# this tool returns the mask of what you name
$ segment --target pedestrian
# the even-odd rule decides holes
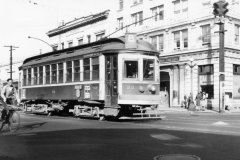
[[[202,92],[200,91],[197,95],[195,99],[196,103],[196,110],[200,110],[199,109],[201,105],[202,96]]]
[[[186,110],[188,107],[188,99],[187,95],[184,95],[184,98],[182,102],[182,108],[183,106]]]
[[[2,88],[1,93],[1,101],[3,105],[4,109],[2,111],[1,120],[6,119],[8,120],[12,115],[10,115],[9,111],[11,108],[12,107],[7,105],[12,105],[16,104],[16,99],[18,104],[20,103],[20,99],[19,99],[17,91],[13,84],[13,80],[10,78],[8,79],[7,80],[7,84]]]
[[[188,108],[187,108],[190,112],[191,116],[193,112],[194,111],[195,111],[196,106],[195,105],[192,97],[193,97],[191,92],[188,98]]]
[[[204,110],[206,109],[206,97],[207,99],[206,94],[205,92],[202,92],[201,106],[201,109]]]

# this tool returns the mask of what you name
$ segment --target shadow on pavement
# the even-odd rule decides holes
[[[84,160],[153,160],[153,158],[159,155],[172,154],[178,154],[195,155],[200,157],[205,160],[239,160],[239,150],[240,140],[238,136],[229,136],[210,134],[179,131],[169,131],[158,129],[134,128],[109,128],[97,129],[91,128],[93,129],[84,129],[70,130],[46,132],[39,132],[30,136],[14,136],[0,137],[1,146],[0,147],[0,151],[12,158],[19,160],[77,160],[75,159]],[[11,150],[7,150],[6,148],[11,148]],[[31,128],[35,126],[27,126]],[[45,125],[42,123],[38,125]]]
[[[22,130],[32,130],[36,128],[38,128],[42,126],[48,122],[41,122],[39,123],[33,123],[25,125],[21,125],[20,128]]]

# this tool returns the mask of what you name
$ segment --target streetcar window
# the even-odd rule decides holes
[[[67,82],[72,82],[72,61],[67,61],[67,80],[66,78]]]
[[[31,77],[32,79],[31,74],[31,68],[29,68],[28,71],[28,85],[31,85]]]
[[[124,78],[138,78],[138,61],[125,61],[124,64]]]
[[[51,67],[51,71],[52,75],[51,73],[52,79],[52,83],[56,83],[57,81],[57,65],[56,64],[52,64]]]
[[[43,66],[40,66],[39,69],[39,84],[43,84]]]
[[[76,81],[80,81],[80,61],[78,60],[74,60],[74,79],[75,83]]]
[[[92,59],[92,80],[99,80],[99,58],[97,57],[93,58]]]
[[[26,86],[27,84],[27,70],[25,68],[23,71],[23,86]]]
[[[33,74],[34,78],[34,85],[37,85],[38,75],[38,68],[36,67],[34,67],[34,76]]]
[[[63,83],[63,63],[58,63],[58,83]]]
[[[91,59],[87,58],[83,60],[84,75],[83,79],[84,77],[84,81],[86,81],[90,80],[90,60]]]
[[[146,80],[154,80],[154,60],[146,59],[144,59],[143,62],[143,79]]]
[[[46,77],[46,84],[50,84],[50,65],[46,65],[45,68],[45,72],[46,74],[45,73]]]

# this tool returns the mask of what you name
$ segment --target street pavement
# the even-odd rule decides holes
[[[239,124],[240,120],[239,115],[235,115],[210,113],[204,113],[196,112],[192,114],[185,112],[178,114],[175,112],[166,112],[163,120],[150,120],[126,122],[118,122],[104,121],[80,119],[68,117],[61,117],[53,116],[51,117],[27,114],[21,114],[22,121],[20,130],[16,133],[11,133],[5,132],[0,134],[0,160],[77,160],[145,160],[157,160],[164,156],[178,157],[188,157],[183,160],[193,159],[193,157],[198,157],[202,160],[239,160],[240,154],[239,150],[240,140],[240,128]]]

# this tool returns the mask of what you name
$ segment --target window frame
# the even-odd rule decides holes
[[[51,71],[50,67],[51,69],[50,65],[45,65],[45,84],[50,84],[51,83],[50,79],[51,80],[50,76],[51,78]]]
[[[77,60],[73,60],[73,76],[74,82],[79,82],[80,80],[80,76],[81,78],[80,73],[81,73],[80,70],[80,60],[79,59]]]
[[[150,9],[152,13],[152,16],[154,16],[153,19],[155,22],[162,20],[164,20],[164,5],[158,5],[160,6],[156,6],[152,8],[150,8]],[[160,14],[161,13],[163,14]]]
[[[239,24],[235,24],[234,27],[234,43],[238,45],[240,40],[239,38],[240,30],[240,25]]]
[[[72,82],[73,74],[73,70],[72,72],[73,67],[72,60],[68,60],[67,62],[66,60],[66,82],[69,82],[67,83]]]
[[[139,26],[143,25],[143,11],[139,11],[141,12],[138,12],[131,14],[132,23],[136,24],[135,25],[135,26]]]
[[[56,84],[57,82],[57,64],[51,64],[51,84]]]
[[[213,75],[214,73],[214,65],[212,64],[208,64],[206,65],[199,65],[198,68],[198,74],[201,75]],[[210,72],[208,72],[204,71],[205,67],[210,67]]]
[[[202,30],[202,45],[208,44],[211,43],[211,28],[210,24],[205,24],[207,25],[203,25],[201,26]]]
[[[90,65],[91,61],[90,63],[90,58],[84,58],[83,61],[83,81],[90,81],[91,79],[91,63]],[[88,63],[85,62],[89,61],[88,62]],[[86,69],[87,68],[89,69]],[[89,76],[86,76],[87,75]]]
[[[38,84],[41,85],[43,84],[43,78],[44,74],[43,73],[43,66],[39,66],[39,71]]]
[[[139,78],[140,73],[138,72],[140,72],[139,67],[140,67],[139,60],[140,59],[123,59],[123,79],[126,80],[139,80],[140,76]],[[134,67],[137,69],[136,72],[136,77],[127,77],[127,72],[126,63],[124,62],[136,62],[137,66],[138,67]]]
[[[92,68],[92,73],[91,71],[92,75],[92,80],[99,80],[99,70],[100,72],[99,67],[100,69],[99,62],[99,57],[93,57],[91,58],[92,64],[91,62]],[[96,76],[97,75],[95,78],[95,72],[96,74],[97,72]],[[96,66],[97,69],[95,69]]]
[[[143,75],[143,80],[146,81],[155,81],[155,59],[145,58],[143,58],[143,69],[142,67]],[[144,71],[145,67],[144,61],[148,61],[146,62],[151,61],[153,62],[153,71],[152,75],[153,73],[152,78],[145,78],[145,71],[144,73],[145,69]]]

